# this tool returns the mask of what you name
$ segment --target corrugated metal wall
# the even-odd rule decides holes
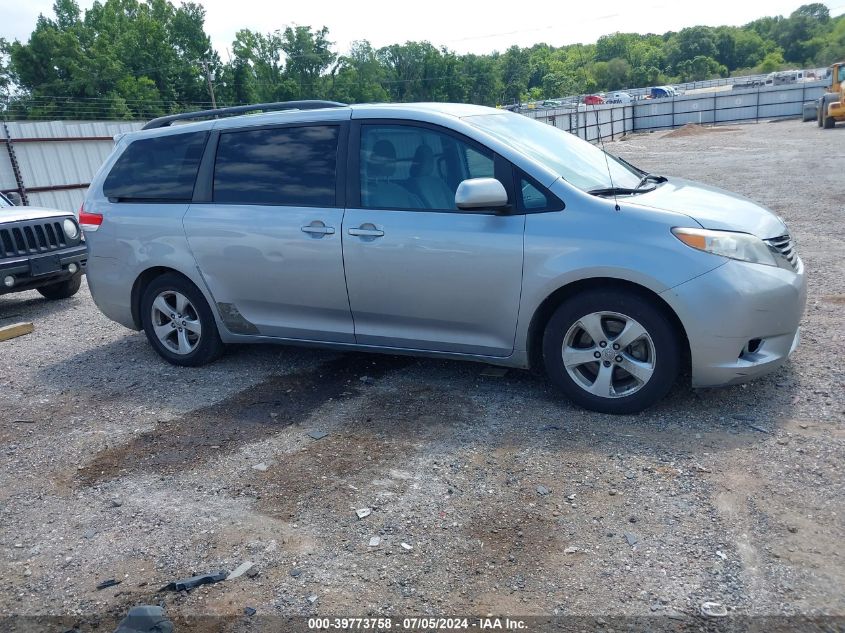
[[[41,206],[69,210],[77,210],[81,204],[88,184],[113,147],[113,138],[116,134],[140,129],[144,122],[85,121],[81,122],[69,122],[59,121],[49,122],[23,121],[19,122],[6,122],[5,127],[0,124],[0,191],[18,191],[22,184],[29,206]],[[15,175],[9,150],[9,140],[18,165],[20,184]]]

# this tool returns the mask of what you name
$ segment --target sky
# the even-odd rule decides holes
[[[580,42],[591,43],[603,35],[615,32],[662,33],[697,25],[740,25],[766,15],[787,15],[810,0],[711,0],[704,2],[685,0],[604,0],[595,3],[562,1],[522,3],[511,0],[464,2],[453,0],[427,0],[423,2],[330,0],[287,2],[271,0],[196,0],[206,8],[206,30],[222,60],[226,61],[236,31],[244,27],[266,33],[290,25],[327,26],[336,52],[345,53],[353,41],[367,39],[376,47],[413,40],[427,40],[437,46],[445,46],[459,53],[486,53],[506,50],[510,45],[528,46],[540,42],[558,46]],[[0,0],[0,38],[27,40],[39,13],[52,14],[53,0]],[[826,4],[834,15],[845,13],[845,0],[829,0]],[[94,0],[77,0],[83,9],[90,7]]]

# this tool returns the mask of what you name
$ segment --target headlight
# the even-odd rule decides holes
[[[672,233],[680,240],[692,248],[728,258],[749,262],[777,266],[777,262],[769,248],[761,239],[753,235],[745,233],[686,228],[673,228]]]
[[[79,228],[73,220],[69,219],[64,219],[62,226],[64,231],[67,237],[72,240],[76,238],[79,234]]]

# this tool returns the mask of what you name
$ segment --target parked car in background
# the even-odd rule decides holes
[[[731,86],[731,90],[736,90],[754,88],[760,87],[766,85],[766,80],[761,78],[753,78],[734,82]]]
[[[645,172],[560,129],[504,110],[461,104],[338,104],[327,102],[296,102],[259,107],[286,111],[244,116],[245,107],[164,117],[122,137],[91,183],[80,217],[90,247],[89,284],[94,301],[109,318],[146,334],[154,350],[171,363],[195,367],[216,359],[227,343],[279,343],[473,360],[516,368],[543,367],[552,382],[580,406],[610,413],[636,412],[663,398],[681,374],[689,373],[694,387],[739,383],[781,367],[796,346],[806,293],[805,270],[783,221],[759,204],[714,187]],[[172,126],[203,115],[223,118]]]
[[[805,70],[787,70],[783,71],[773,72],[767,75],[765,81],[765,85],[785,85],[815,80],[815,74],[811,77],[805,74]]]
[[[87,259],[87,249],[78,223],[73,213],[56,210],[13,205],[9,198],[0,193],[0,295],[34,289],[49,299],[63,299],[72,296],[79,290]]]
[[[678,96],[678,92],[674,87],[668,86],[657,86],[650,89],[649,97],[653,99],[672,98]]]
[[[588,95],[584,97],[583,102],[586,105],[600,105],[605,103],[605,99],[599,95]]]
[[[627,92],[615,92],[606,96],[604,102],[611,104],[629,104],[634,101],[633,97]]]

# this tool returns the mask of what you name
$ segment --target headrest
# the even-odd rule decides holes
[[[382,139],[375,143],[369,156],[367,173],[370,178],[387,178],[391,176],[395,170],[396,152],[392,143],[386,139]]]
[[[434,169],[434,154],[432,149],[427,145],[423,144],[418,147],[414,155],[410,170],[410,177],[428,176],[432,174]]]

